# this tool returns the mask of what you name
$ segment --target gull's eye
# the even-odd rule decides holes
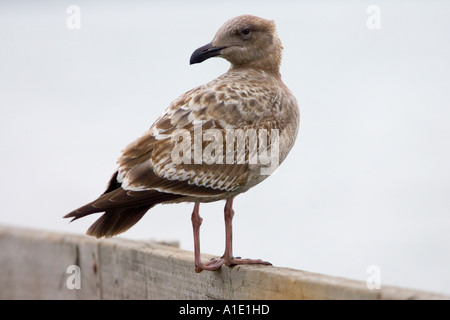
[[[246,27],[247,28],[242,29],[241,33],[244,35],[246,35],[250,34],[251,31],[250,28]]]

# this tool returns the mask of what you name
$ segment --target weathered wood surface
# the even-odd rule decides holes
[[[0,226],[0,299],[450,299],[447,296],[415,290],[384,286],[380,289],[368,289],[365,282],[357,281],[297,270],[267,266],[238,266],[231,268],[223,266],[219,271],[196,274],[193,267],[193,253],[169,246],[151,242],[137,242],[118,238],[103,240],[99,240],[88,237]],[[79,266],[81,289],[68,289],[67,281],[75,273],[67,273],[67,268],[72,265]],[[211,256],[205,255],[204,260]]]

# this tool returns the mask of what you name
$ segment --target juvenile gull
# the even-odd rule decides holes
[[[118,169],[113,175],[104,193],[96,200],[66,215],[72,221],[96,212],[105,212],[88,230],[86,234],[97,237],[111,237],[125,231],[137,223],[148,210],[158,204],[188,202],[195,202],[191,218],[194,232],[195,271],[216,270],[224,264],[228,266],[240,264],[271,264],[261,260],[234,258],[232,251],[232,220],[235,212],[232,207],[234,198],[262,181],[286,158],[296,139],[300,115],[295,97],[281,80],[280,69],[282,45],[277,35],[274,22],[250,15],[243,15],[228,20],[217,32],[212,42],[194,51],[190,59],[191,64],[200,63],[212,57],[222,57],[231,63],[230,69],[224,74],[204,85],[194,88],[173,101],[147,132],[126,147],[118,161]],[[202,220],[199,214],[199,204],[226,199],[224,212],[226,240],[224,256],[205,263],[201,263],[199,234]],[[270,156],[270,161],[262,161],[263,155]]]

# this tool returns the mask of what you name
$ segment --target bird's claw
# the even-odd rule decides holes
[[[243,259],[240,257],[234,257],[226,259],[222,257],[220,258],[212,258],[209,262],[205,263],[201,263],[195,266],[195,272],[199,273],[203,271],[203,270],[212,271],[218,270],[223,264],[230,267],[237,265],[256,264],[269,265],[273,265],[269,262],[258,259]]]

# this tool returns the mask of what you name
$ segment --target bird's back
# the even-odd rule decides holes
[[[269,174],[261,174],[261,169],[268,166],[281,164],[294,144],[298,129],[299,113],[296,99],[283,83],[280,78],[262,70],[248,69],[234,69],[204,85],[195,88],[187,92],[174,101],[144,135],[128,146],[119,161],[119,179],[129,190],[142,190],[158,187],[144,181],[148,171],[152,170],[156,176],[173,181],[185,181],[189,184],[223,191],[224,195],[215,195],[209,200],[214,201],[223,196],[228,192],[243,192],[266,178]],[[271,155],[271,138],[278,138],[277,163],[261,163],[258,159],[259,148],[265,144],[268,150],[265,152],[274,159],[275,155]],[[174,159],[174,150],[178,150],[181,143],[187,143],[189,152],[184,152],[178,159]],[[243,139],[246,144],[238,146],[238,139]],[[197,196],[186,191],[186,196]],[[256,164],[252,155],[256,151]],[[212,144],[216,153],[210,152]]]

